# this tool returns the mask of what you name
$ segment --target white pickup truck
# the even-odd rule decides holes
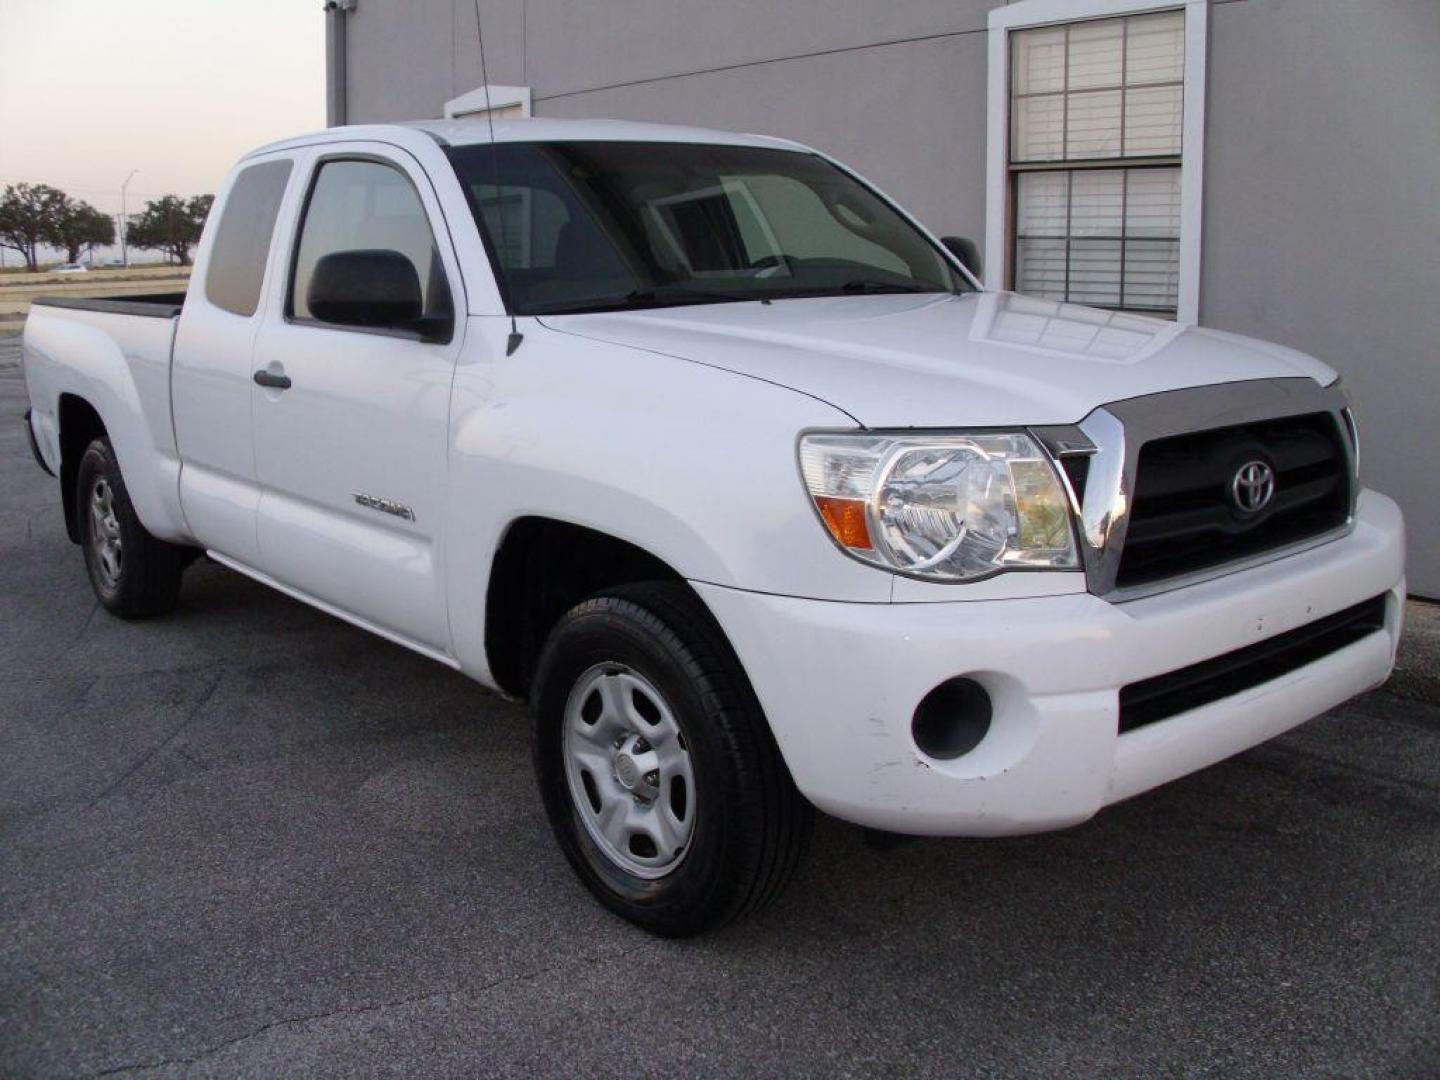
[[[780,892],[805,848],[813,807],[884,832],[985,837],[1059,828],[1272,737],[1384,680],[1394,660],[1403,600],[1403,520],[1394,502],[1359,485],[1356,429],[1333,369],[1292,350],[1215,331],[980,288],[972,245],[934,237],[857,175],[820,153],[779,139],[623,123],[528,120],[487,125],[444,122],[338,128],[263,147],[240,162],[219,192],[187,294],[156,298],[37,301],[24,333],[29,431],[39,464],[58,477],[66,520],[101,602],[119,617],[154,616],[176,605],[183,567],[198,553],[530,702],[538,784],[558,842],[581,879],[610,908],[658,934],[691,934],[758,908]]]

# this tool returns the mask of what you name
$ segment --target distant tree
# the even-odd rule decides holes
[[[214,195],[195,196],[187,200],[175,195],[167,195],[159,199],[148,202],[143,213],[128,225],[126,235],[128,244],[138,248],[164,251],[167,257],[183,265],[190,265],[190,251],[198,243],[205,220],[213,203]]]
[[[211,194],[192,196],[187,205],[188,211],[197,223],[198,228],[202,229],[213,206],[215,196]]]
[[[41,184],[19,183],[7,186],[0,198],[0,246],[12,248],[21,254],[30,270],[38,270],[38,248],[53,232],[69,204],[67,196],[56,188]]]
[[[115,242],[115,226],[111,217],[83,201],[66,201],[44,238],[46,244],[66,250],[68,262],[78,262],[82,249],[88,246],[96,245],[105,246]]]

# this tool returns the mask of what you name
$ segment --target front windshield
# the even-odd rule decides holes
[[[874,293],[953,293],[970,287],[939,250],[888,204],[847,173],[813,153],[747,146],[590,141],[561,143],[497,143],[450,148],[449,153],[496,261],[511,312],[536,315],[735,301]]]

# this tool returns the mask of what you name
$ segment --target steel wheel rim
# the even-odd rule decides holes
[[[675,871],[687,853],[694,828],[696,804],[692,763],[687,743],[671,708],[653,684],[625,664],[609,663],[592,666],[579,677],[565,704],[562,753],[573,807],[587,833],[606,858],[634,877],[653,880]]]
[[[114,509],[114,490],[105,478],[95,480],[90,492],[89,517],[91,544],[97,570],[107,587],[113,588],[119,583],[123,568],[123,549],[120,526]]]

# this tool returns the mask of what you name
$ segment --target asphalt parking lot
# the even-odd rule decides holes
[[[0,338],[0,1077],[217,1076],[730,1075],[1436,1076],[1440,1070],[1440,623],[1436,607],[1414,606],[1400,671],[1390,684],[1266,746],[1110,811],[1069,833],[1001,841],[916,841],[883,853],[866,845],[859,830],[823,819],[796,885],[766,917],[690,943],[654,941],[601,911],[574,880],[552,844],[530,776],[524,714],[451,672],[205,562],[190,569],[178,615],[126,625],[97,610],[77,550],[66,541],[54,484],[32,464],[18,420],[25,403],[13,338]]]

